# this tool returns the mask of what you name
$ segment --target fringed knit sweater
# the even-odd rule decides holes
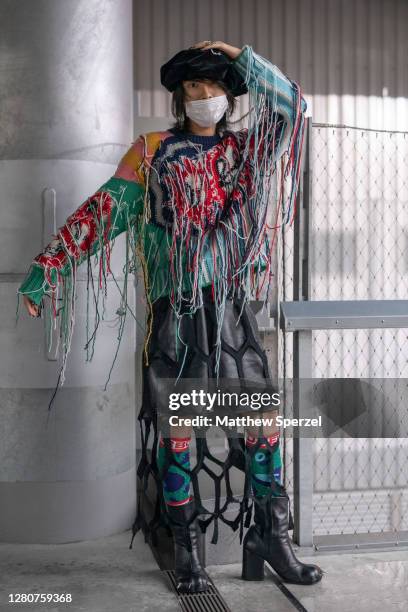
[[[125,270],[132,273],[142,264],[148,308],[148,330],[145,343],[146,364],[149,333],[153,324],[152,305],[160,296],[168,296],[179,321],[181,310],[192,313],[202,305],[202,287],[211,286],[216,307],[218,324],[217,348],[220,348],[220,336],[225,300],[238,292],[244,296],[244,302],[252,298],[267,300],[272,273],[271,260],[276,231],[281,224],[292,222],[299,178],[306,103],[297,84],[284,76],[280,70],[246,45],[233,63],[246,82],[249,93],[249,127],[238,131],[225,130],[221,135],[201,136],[172,129],[140,135],[121,160],[114,175],[71,214],[50,243],[34,258],[26,278],[18,290],[18,294],[25,294],[36,304],[40,304],[45,294],[51,298],[53,317],[61,316],[63,359],[60,384],[64,382],[66,358],[69,351],[75,317],[76,283],[77,267],[84,261],[95,255],[99,278],[98,296],[106,294],[106,279],[110,273],[110,254],[117,236],[126,230],[128,242]],[[118,313],[126,317],[127,301],[123,293]],[[273,218],[269,216],[271,194],[275,203]],[[57,299],[61,304],[57,311]]]

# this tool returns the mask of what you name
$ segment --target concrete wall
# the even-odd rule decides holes
[[[64,224],[67,216],[112,175],[119,159],[129,146],[133,133],[132,92],[132,5],[130,0],[71,0],[67,2],[19,0],[0,3],[1,40],[0,45],[1,131],[0,160],[0,239],[1,249],[0,278],[0,340],[2,351],[0,370],[0,541],[49,543],[80,540],[114,533],[131,527],[136,507],[134,379],[135,322],[128,316],[118,358],[105,390],[117,343],[119,292],[110,276],[105,318],[100,324],[93,361],[86,362],[85,342],[86,296],[86,269],[78,268],[76,319],[64,386],[57,391],[49,421],[47,408],[58,380],[60,351],[57,347],[58,326],[53,332],[54,352],[45,345],[44,323],[50,318],[49,301],[43,319],[31,320],[20,302],[20,316],[16,325],[16,291],[34,258],[51,239],[51,233]],[[112,268],[119,285],[122,281],[125,235],[118,237],[112,255]],[[129,304],[134,305],[133,278],[128,285]]]

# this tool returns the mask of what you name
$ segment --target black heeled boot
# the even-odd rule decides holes
[[[208,590],[208,583],[206,574],[200,562],[198,540],[199,538],[197,521],[195,520],[188,524],[195,511],[194,501],[191,501],[186,504],[179,506],[168,506],[168,511],[171,518],[171,528],[174,538],[175,562],[175,574],[177,590],[181,593],[189,593],[202,592]],[[191,550],[188,550],[188,543],[190,540]]]
[[[279,576],[283,580],[290,583],[309,585],[320,581],[324,572],[318,565],[301,563],[295,556],[288,533],[289,521],[289,499],[287,495],[272,496],[265,505],[260,506],[255,503],[255,524],[250,527],[244,539],[243,546],[243,556],[242,579],[247,580],[264,580],[264,562],[266,561]]]

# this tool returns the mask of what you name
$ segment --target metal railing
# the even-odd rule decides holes
[[[368,130],[343,126],[315,124],[309,119],[307,124],[302,184],[294,230],[283,227],[281,261],[279,366],[280,376],[285,380],[334,378],[401,379],[406,377],[408,369],[408,302],[404,300],[408,286],[407,246],[408,222],[408,140],[406,133]],[[405,518],[408,501],[408,472],[400,467],[408,460],[408,442],[402,438],[301,438],[285,439],[285,485],[292,496],[295,513],[295,538],[300,545],[354,546],[407,542],[408,522]],[[294,385],[293,396],[285,401],[286,414],[301,414],[304,401]],[[395,406],[395,419],[400,418],[405,405]]]

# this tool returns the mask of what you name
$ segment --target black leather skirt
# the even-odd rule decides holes
[[[213,387],[216,377],[216,349],[217,327],[216,306],[212,298],[211,286],[203,289],[203,306],[193,314],[182,314],[177,334],[177,319],[168,297],[161,298],[153,303],[151,336],[148,345],[148,366],[143,359],[143,403],[139,418],[153,418],[168,408],[168,381],[177,379],[186,383],[185,379],[199,381],[201,387],[207,389],[211,380]],[[262,346],[256,318],[251,306],[247,303],[242,310],[242,299],[234,295],[234,298],[227,299],[221,329],[221,346],[218,377],[222,384],[233,381],[235,389],[250,389],[254,391],[277,391],[271,380],[266,353]],[[249,412],[246,406],[240,411],[239,406],[235,408],[240,412]]]
[[[234,382],[234,389],[246,392],[276,392],[270,376],[266,354],[263,348],[255,315],[250,305],[246,303],[241,312],[242,300],[236,297],[227,300],[221,328],[221,346],[218,380],[216,369],[216,353],[217,325],[216,309],[210,287],[203,290],[203,306],[191,315],[187,313],[180,318],[179,333],[180,341],[177,336],[177,318],[168,298],[162,297],[153,304],[151,336],[148,345],[148,364],[143,364],[143,400],[139,418],[141,445],[141,455],[137,470],[139,487],[137,512],[132,531],[132,541],[140,527],[157,545],[160,541],[158,528],[168,526],[168,515],[163,495],[162,477],[157,462],[157,454],[160,432],[165,439],[167,467],[176,461],[171,451],[165,417],[169,388],[167,382],[175,380],[178,376],[183,386],[186,380],[194,380],[194,387],[209,388],[214,380]],[[195,466],[189,470],[197,513],[202,517],[198,520],[204,533],[212,522],[214,529],[211,542],[215,544],[218,538],[218,522],[221,521],[239,532],[242,541],[244,526],[249,526],[252,511],[251,492],[251,458],[259,447],[246,451],[242,435],[234,435],[229,425],[224,429],[228,445],[228,456],[222,460],[212,454],[206,438],[206,427],[194,426],[196,454]],[[200,474],[202,470],[214,481],[214,489],[209,495],[211,510],[202,499]],[[242,486],[240,491],[233,492],[230,474],[231,469],[242,471]],[[236,405],[235,410],[240,413],[249,414],[248,406]],[[217,405],[213,408],[217,415],[223,411],[223,406]],[[215,464],[220,473],[213,472]],[[260,412],[269,410],[260,408]]]

